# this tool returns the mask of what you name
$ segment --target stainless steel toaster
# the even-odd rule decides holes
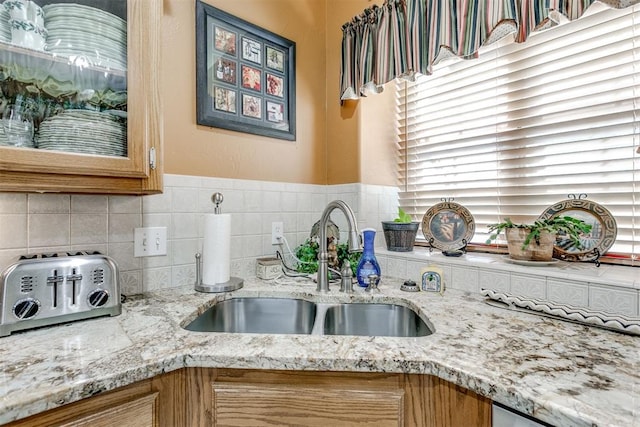
[[[107,315],[114,316],[121,314],[121,300],[117,266],[112,259],[98,252],[86,251],[30,255],[25,255],[4,270],[0,276],[0,336],[6,336],[17,331],[55,324]]]

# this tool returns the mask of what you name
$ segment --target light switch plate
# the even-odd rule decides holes
[[[145,227],[143,228],[135,228],[134,233],[134,257],[158,256],[167,254],[167,227]]]

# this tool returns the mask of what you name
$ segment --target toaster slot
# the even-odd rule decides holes
[[[72,286],[72,305],[76,305],[77,291],[77,286],[83,278],[82,274],[78,273],[76,268],[72,268],[72,274],[66,277],[67,281],[67,282],[71,282]]]
[[[52,276],[47,276],[47,285],[52,286],[52,295],[51,299],[52,303],[52,307],[55,308],[58,306],[58,285],[63,283],[64,277],[58,274],[58,269],[54,269]]]

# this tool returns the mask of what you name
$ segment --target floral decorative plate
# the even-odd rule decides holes
[[[554,257],[566,261],[597,261],[599,257],[612,247],[615,241],[617,233],[617,225],[615,219],[608,210],[596,202],[586,199],[586,195],[581,194],[559,202],[547,208],[540,216],[539,220],[563,216],[568,216],[579,219],[593,226],[590,233],[581,237],[582,248],[576,247],[568,238],[558,235],[554,248]]]
[[[465,247],[473,236],[475,231],[475,223],[473,217],[467,208],[461,205],[452,201],[444,201],[431,207],[425,214],[422,221],[422,231],[426,240],[431,246],[444,251],[454,251]]]

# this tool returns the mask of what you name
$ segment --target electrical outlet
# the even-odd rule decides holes
[[[271,239],[272,245],[277,245],[283,242],[282,241],[284,231],[283,226],[283,222],[272,222],[272,234]]]
[[[167,227],[147,227],[145,228],[135,228],[134,233],[134,257],[158,256],[167,254]]]

